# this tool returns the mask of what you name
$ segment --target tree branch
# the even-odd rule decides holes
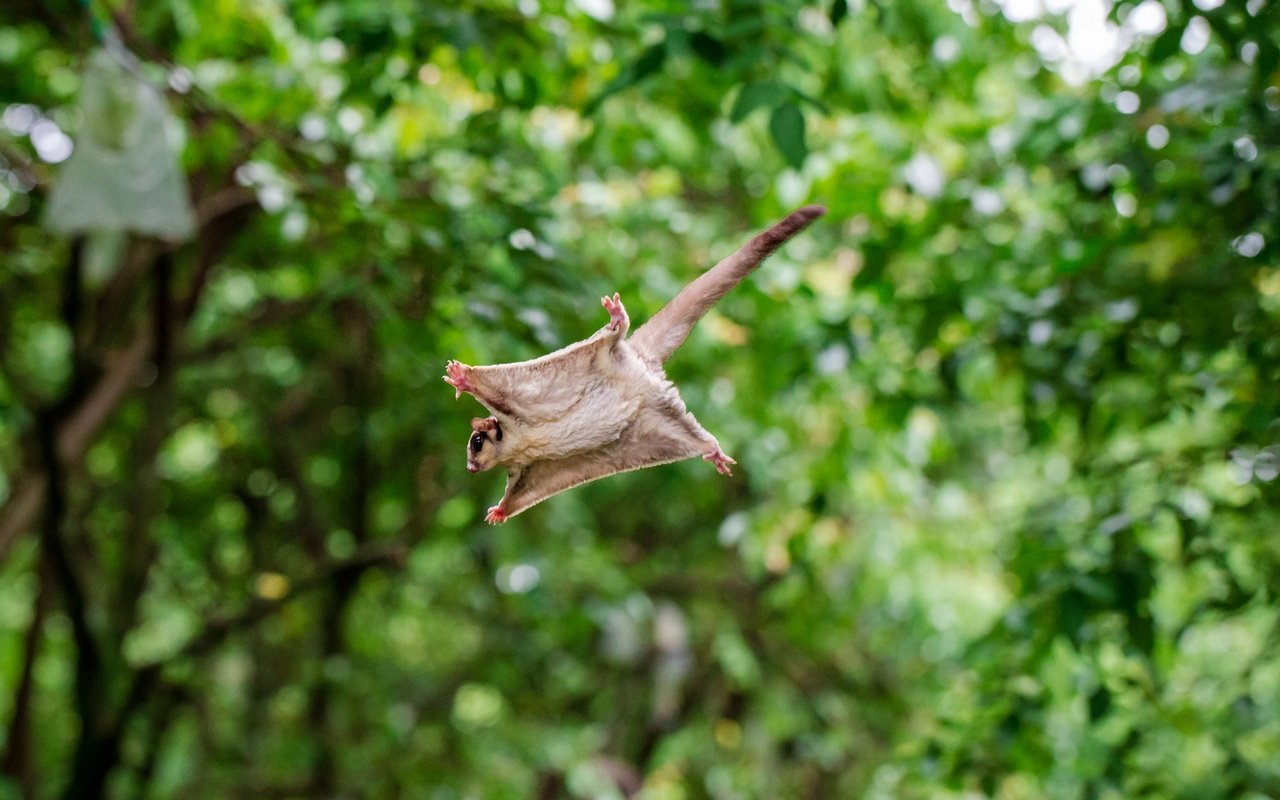
[[[125,348],[107,354],[98,382],[75,402],[75,409],[64,409],[66,413],[57,433],[58,453],[64,465],[77,464],[100,428],[137,383],[138,375],[152,353],[152,327],[143,325]],[[216,203],[199,205],[208,216],[202,218],[202,237],[215,240],[205,248],[199,265],[197,278],[182,303],[174,324],[185,324],[194,312],[209,272],[236,233],[248,224],[251,214],[246,212],[251,200],[246,194],[238,193]],[[0,508],[0,562],[4,561],[17,537],[32,525],[43,504],[47,486],[44,472],[32,472],[17,482],[16,488]],[[145,241],[140,247],[154,258],[169,251]],[[234,211],[240,211],[231,222],[225,218]]]
[[[149,354],[151,333],[149,328],[143,328],[128,347],[107,356],[105,372],[77,408],[55,430],[57,454],[62,464],[73,464],[80,460],[96,432],[136,383],[137,377]],[[45,502],[48,484],[46,471],[28,473],[0,509],[0,561],[4,560],[18,535],[31,526]]]
[[[76,653],[74,687],[75,707],[81,726],[76,746],[70,782],[66,794],[67,798],[97,797],[92,787],[99,785],[105,774],[100,738],[101,722],[105,701],[103,686],[102,652],[89,624],[87,595],[64,543],[62,527],[65,514],[65,481],[56,441],[56,424],[53,412],[45,411],[38,418],[37,433],[41,454],[45,463],[45,500],[42,543],[62,595],[64,609],[70,621]]]
[[[125,631],[133,625],[138,603],[146,587],[149,574],[156,557],[157,544],[151,534],[151,522],[157,511],[159,488],[156,458],[171,429],[173,388],[172,373],[173,339],[177,332],[174,325],[171,289],[174,257],[164,252],[153,269],[152,325],[155,332],[152,357],[156,372],[155,384],[143,399],[146,418],[150,421],[139,433],[132,453],[134,479],[130,488],[129,509],[130,523],[123,533],[125,558],[121,562],[117,584],[120,589],[120,601],[117,605],[118,630]]]
[[[37,782],[31,752],[31,719],[32,697],[35,684],[34,670],[49,599],[50,568],[46,558],[39,558],[37,571],[38,583],[33,603],[32,618],[24,638],[23,658],[18,683],[15,692],[14,709],[6,739],[6,748],[4,758],[0,763],[0,773],[12,777],[25,797],[34,797]]]

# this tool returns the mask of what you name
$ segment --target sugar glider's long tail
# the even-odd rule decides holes
[[[766,258],[788,240],[826,212],[826,208],[820,205],[810,205],[799,209],[751,239],[737,251],[691,282],[632,335],[630,342],[643,356],[657,364],[665,362],[684,341],[697,321],[721,298],[736,286]]]

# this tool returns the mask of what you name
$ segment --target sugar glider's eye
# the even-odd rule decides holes
[[[483,446],[485,439],[484,435],[478,432],[473,434],[470,440],[470,448],[473,453],[479,453]]]

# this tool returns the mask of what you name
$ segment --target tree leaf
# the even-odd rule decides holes
[[[667,53],[667,43],[665,39],[647,48],[633,62],[604,87],[600,93],[586,103],[583,109],[584,116],[593,114],[605,100],[611,96],[632,86],[660,69],[664,63]]]
[[[1240,36],[1235,29],[1222,9],[1217,9],[1203,15],[1212,30],[1227,44],[1229,52],[1237,52],[1240,42]]]
[[[804,116],[799,106],[791,101],[775,109],[770,120],[770,131],[776,145],[791,166],[798,169],[803,165],[808,152],[805,137]]]
[[[668,52],[665,40],[646,49],[636,60],[630,69],[632,78],[631,83],[637,82],[660,69]]]
[[[833,0],[830,10],[829,15],[830,20],[833,26],[838,26],[841,21],[847,16],[849,11],[848,4],[848,0]]]
[[[690,41],[693,51],[701,58],[712,65],[719,66],[724,62],[726,55],[726,49],[722,42],[709,34],[700,31],[692,34]]]
[[[1179,51],[1182,37],[1185,28],[1185,24],[1172,24],[1163,33],[1156,38],[1151,46],[1148,57],[1151,64],[1159,64],[1175,53]]]
[[[1255,74],[1260,82],[1268,80],[1280,62],[1280,50],[1275,43],[1266,37],[1258,37],[1257,42],[1259,49],[1255,65]]]
[[[797,89],[792,89],[795,96],[813,106],[820,113],[825,115],[830,113],[829,107],[820,100],[812,95],[801,91]]]
[[[765,81],[746,85],[739,92],[730,113],[730,120],[735,123],[740,122],[759,108],[776,106],[789,96],[790,90],[784,85],[775,81]]]

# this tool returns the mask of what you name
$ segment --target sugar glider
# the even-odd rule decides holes
[[[592,336],[534,360],[477,367],[449,361],[444,380],[455,388],[457,397],[469,392],[493,414],[473,421],[467,448],[467,470],[477,472],[501,465],[509,473],[503,498],[486,513],[486,522],[501,523],[554,494],[592,480],[627,471],[701,456],[727,476],[734,461],[688,411],[674,384],[666,378],[662,365],[686,339],[696,321],[776,249],[826,211],[818,204],[798,209],[747,242],[740,249],[691,282],[628,339],[630,320],[618,294],[600,299],[610,320]]]

